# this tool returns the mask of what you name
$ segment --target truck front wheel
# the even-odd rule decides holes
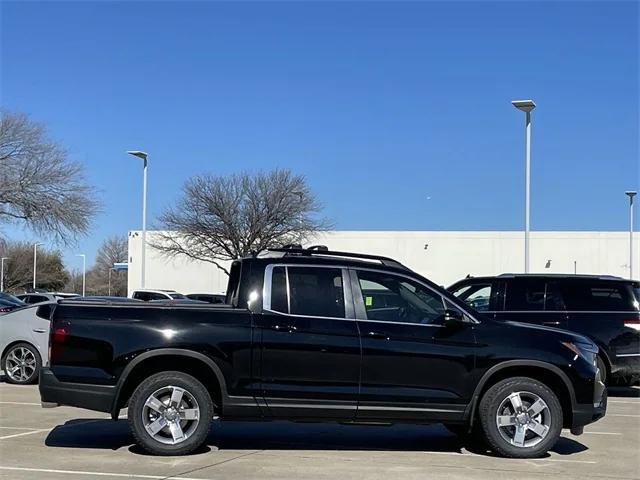
[[[563,412],[557,396],[544,384],[534,379],[526,377],[516,377],[503,380],[490,387],[481,399],[479,410],[479,415],[485,439],[493,451],[507,457],[518,458],[531,458],[540,456],[553,447],[559,438],[563,422]]]
[[[193,452],[205,442],[214,413],[212,400],[207,390],[200,381],[185,373],[176,371],[169,371],[155,374],[142,381],[130,398],[128,412],[128,420],[133,434],[138,444],[147,451],[156,455],[183,455]]]

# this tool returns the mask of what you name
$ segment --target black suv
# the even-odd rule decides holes
[[[148,451],[166,456],[192,452],[207,439],[211,418],[346,422],[365,423],[443,423],[454,432],[479,431],[494,451],[510,457],[537,457],[552,448],[564,427],[579,435],[584,426],[604,416],[606,408],[606,391],[596,364],[597,345],[583,335],[552,328],[486,319],[448,292],[392,259],[340,252],[287,249],[232,262],[225,304],[82,301],[67,300],[41,307],[51,309],[51,344],[49,366],[40,373],[40,394],[45,406],[68,405],[109,412],[117,421],[120,409],[128,407],[128,417],[135,439]]]
[[[640,377],[640,282],[609,276],[578,275],[504,274],[499,276],[470,278],[457,282],[447,289],[485,316],[499,320],[509,320],[550,326],[571,330],[589,337],[599,346],[598,362],[604,378],[628,383],[637,381]]]

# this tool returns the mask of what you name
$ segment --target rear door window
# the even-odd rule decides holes
[[[334,268],[278,266],[273,269],[271,280],[271,292],[269,309],[276,312],[315,317],[345,318],[345,300],[342,275],[342,269]]]
[[[596,280],[584,279],[568,279],[560,283],[560,288],[564,302],[568,310],[579,311],[638,311],[638,305],[631,283],[619,281]]]

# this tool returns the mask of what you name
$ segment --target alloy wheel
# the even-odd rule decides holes
[[[512,392],[504,399],[497,410],[496,419],[498,430],[503,439],[514,446],[522,448],[532,447],[540,443],[548,435],[552,420],[550,410],[545,401],[539,396],[530,392]]]
[[[30,381],[37,369],[37,362],[34,353],[26,347],[19,346],[11,350],[8,354],[5,361],[5,374],[12,380],[19,383],[24,383]]]
[[[200,420],[200,409],[194,396],[186,389],[175,386],[166,386],[157,390],[146,399],[142,412],[143,425],[148,434],[156,441],[166,444],[175,445],[183,442],[191,436],[197,428]]]

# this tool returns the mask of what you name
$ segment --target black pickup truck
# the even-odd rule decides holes
[[[137,442],[152,454],[177,455],[189,453],[205,442],[212,418],[376,423],[442,423],[455,433],[483,437],[491,450],[508,457],[538,457],[553,446],[564,427],[576,434],[606,413],[606,392],[596,364],[597,346],[584,336],[553,328],[495,320],[485,317],[451,294],[397,262],[387,258],[315,249],[285,249],[233,262],[225,305],[163,305],[63,300],[51,306],[50,362],[40,375],[40,392],[43,406],[69,405],[110,413],[115,421],[121,409],[128,407],[128,420]]]

